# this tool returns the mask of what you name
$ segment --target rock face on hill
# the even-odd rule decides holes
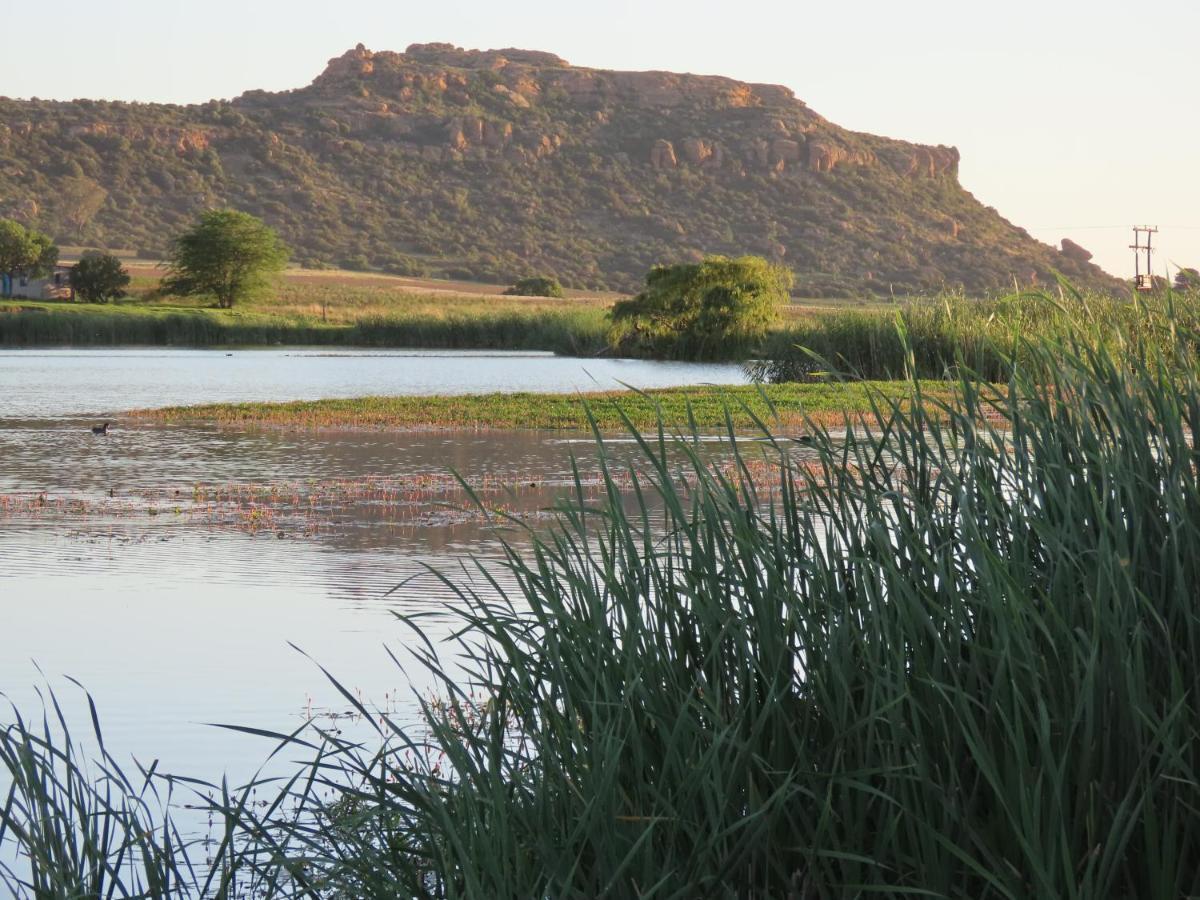
[[[236,99],[188,107],[78,100],[70,103],[0,100],[0,212],[54,230],[63,242],[156,252],[203,208],[221,203],[252,212],[278,228],[302,262],[507,281],[530,272],[550,273],[575,286],[634,289],[650,265],[716,253],[764,255],[796,270],[799,291],[812,294],[909,292],[958,285],[977,292],[1050,279],[1056,269],[1088,287],[1116,287],[1116,282],[1073,250],[1042,245],[977,201],[957,183],[959,151],[850,132],[822,118],[784,87],[668,72],[620,72],[573,67],[554,54],[524,50],[464,50],[448,44],[424,44],[400,53],[355,48],[330,62],[309,87],[281,93],[250,91]],[[71,206],[83,178],[106,190],[107,200],[90,220]]]
[[[1077,243],[1065,237],[1061,242],[1061,253],[1068,258],[1081,263],[1087,263],[1092,259],[1093,254]]]

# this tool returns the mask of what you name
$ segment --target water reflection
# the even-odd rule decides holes
[[[70,674],[92,689],[103,713],[110,748],[162,760],[165,769],[211,776],[246,777],[269,749],[245,737],[204,727],[208,721],[290,730],[305,703],[338,710],[346,704],[315,667],[288,645],[299,646],[367,697],[403,694],[429,687],[417,667],[401,673],[382,647],[401,653],[412,635],[393,614],[441,612],[456,596],[429,569],[458,572],[468,557],[496,566],[501,556],[496,532],[464,508],[465,497],[444,478],[387,510],[356,504],[317,511],[318,527],[309,533],[292,520],[278,528],[244,529],[232,518],[216,520],[193,499],[196,484],[242,486],[270,476],[318,484],[325,479],[429,477],[454,465],[470,479],[491,479],[490,497],[509,512],[535,518],[554,502],[570,475],[569,451],[550,434],[418,435],[408,441],[345,433],[327,441],[312,437],[145,428],[116,435],[93,453],[85,442],[60,441],[52,454],[29,438],[33,429],[0,429],[0,494],[18,493],[34,506],[0,518],[0,648],[0,691],[26,707],[35,700],[36,662],[54,679]],[[425,622],[437,635],[448,632],[451,622]],[[58,511],[60,491],[73,499]]]

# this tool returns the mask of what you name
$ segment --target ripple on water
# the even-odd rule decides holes
[[[112,751],[161,761],[164,769],[210,778],[247,776],[270,750],[259,741],[204,725],[222,721],[290,732],[303,709],[343,710],[346,702],[313,664],[290,645],[302,648],[364,698],[406,697],[431,685],[405,650],[415,639],[396,614],[426,614],[434,638],[449,635],[456,594],[428,570],[447,570],[462,584],[464,558],[482,556],[502,580],[497,540],[477,524],[434,515],[443,497],[425,498],[431,514],[399,522],[342,508],[339,523],[302,538],[269,530],[251,534],[178,515],[148,515],[144,492],[191,497],[194,486],[381,478],[413,478],[456,470],[467,478],[522,485],[560,484],[571,478],[570,453],[589,456],[589,446],[557,443],[563,436],[531,433],[314,434],[248,433],[127,423],[113,414],[129,408],[207,402],[518,390],[550,391],[742,381],[738,367],[482,354],[252,352],[125,350],[121,351],[0,351],[0,494],[72,498],[100,509],[96,515],[0,516],[0,691],[25,708],[37,703],[38,663],[51,684],[64,689],[72,719],[87,731],[87,708],[72,700],[64,674],[77,678],[95,694]],[[102,417],[116,421],[107,437],[94,437],[89,427]],[[384,650],[386,643],[407,666],[402,673]],[[530,510],[547,499],[533,492],[523,501]]]

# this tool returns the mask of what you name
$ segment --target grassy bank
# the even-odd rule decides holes
[[[1033,897],[1168,900],[1200,894],[1200,620],[1195,587],[1200,580],[1200,372],[1189,335],[1180,334],[1171,360],[1160,360],[1133,334],[1119,357],[1090,341],[1034,342],[1003,389],[966,379],[945,402],[913,391],[878,400],[862,434],[830,435],[811,422],[812,451],[802,460],[781,443],[768,484],[692,443],[644,443],[634,497],[611,472],[606,503],[572,501],[529,550],[508,550],[515,588],[448,575],[463,632],[455,643],[418,646],[437,694],[411,728],[342,693],[379,732],[379,748],[315,727],[296,735],[269,735],[265,749],[315,760],[291,779],[231,789],[132,773],[106,757],[103,781],[93,781],[52,715],[0,731],[0,757],[15,785],[0,811],[0,836],[27,857],[40,896],[130,895],[165,884],[191,896],[404,897],[797,897],[920,896],[1015,900]],[[190,870],[153,791],[194,786],[222,836]]]
[[[365,302],[352,313],[343,306],[336,315],[278,309],[270,305],[224,310],[158,303],[92,304],[37,302],[18,300],[0,302],[0,346],[75,345],[79,346],[158,345],[192,346],[321,345],[376,347],[541,350],[577,355],[595,355],[606,347],[603,309],[589,303],[545,304],[431,297],[388,306]]]
[[[909,386],[903,382],[789,384],[757,386],[697,386],[651,390],[647,392],[614,391],[579,394],[507,393],[452,396],[406,396],[270,403],[218,404],[136,411],[137,418],[170,423],[213,423],[233,427],[270,427],[296,429],[349,428],[409,429],[414,428],[499,428],[588,429],[589,413],[603,430],[624,428],[627,420],[640,428],[651,428],[661,419],[673,428],[723,429],[729,421],[737,428],[754,428],[759,421],[791,426],[810,420],[832,423],[841,422],[845,416],[868,412],[874,400],[908,395]],[[947,396],[948,388],[944,382],[924,382],[923,389],[935,396]]]
[[[470,285],[423,291],[406,279],[331,274],[288,277],[268,297],[232,310],[217,310],[157,294],[157,279],[139,275],[132,297],[109,305],[0,301],[0,346],[77,345],[271,346],[291,345],[519,350],[538,350],[586,356],[610,353],[607,316],[612,295],[581,295],[561,300],[460,293]],[[1060,293],[1026,293],[993,300],[953,295],[860,306],[809,301],[790,303],[758,348],[725,347],[735,358],[753,357],[750,369],[755,378],[769,382],[801,381],[828,370],[880,381],[904,376],[908,350],[920,377],[939,378],[963,364],[989,381],[1008,378],[1007,362],[1029,336],[1051,337],[1068,333],[1115,351],[1132,336],[1158,347],[1171,340],[1169,322],[1186,331],[1200,327],[1200,293],[1124,298],[1079,294],[1066,286]]]

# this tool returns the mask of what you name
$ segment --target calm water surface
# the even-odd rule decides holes
[[[301,647],[365,699],[411,717],[411,691],[429,688],[416,669],[400,673],[383,646],[402,655],[411,637],[393,614],[443,609],[454,597],[427,569],[457,570],[467,558],[498,559],[497,535],[483,523],[458,511],[444,475],[451,467],[473,482],[491,486],[507,508],[539,519],[570,477],[570,453],[591,454],[589,445],[554,433],[339,433],[330,435],[239,432],[123,423],[120,410],[183,403],[491,391],[550,391],[742,381],[738,367],[565,358],[518,354],[280,351],[0,351],[0,652],[0,691],[27,712],[36,712],[36,687],[46,683],[62,691],[81,729],[88,720],[63,675],[80,679],[97,699],[110,748],[146,761],[160,758],[164,769],[209,778],[248,776],[271,749],[261,741],[208,726],[215,721],[290,731],[309,716],[347,707],[312,662],[288,645]],[[256,500],[239,499],[239,491],[282,482],[285,494],[329,485],[333,501],[261,523]],[[116,421],[108,438],[93,437],[86,425],[102,415]],[[364,494],[338,503],[337,495],[361,489]]]
[[[160,349],[68,350],[0,350],[0,418],[48,417],[109,415],[133,408],[220,402],[276,401],[406,394],[456,394],[501,391],[563,392],[618,388],[623,384],[644,388],[706,383],[723,384],[742,383],[745,379],[738,365],[558,357],[551,354],[444,351],[334,351],[311,349],[249,350],[166,350]]]

